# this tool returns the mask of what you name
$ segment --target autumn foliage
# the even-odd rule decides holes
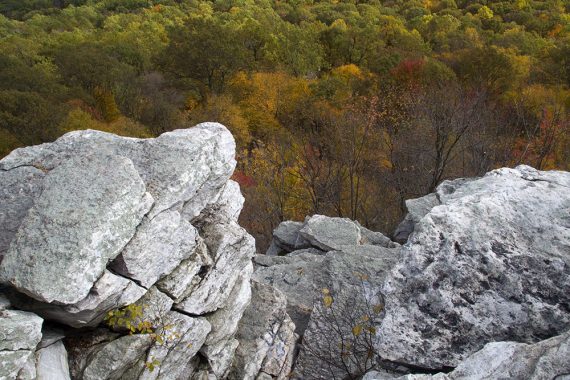
[[[205,121],[221,121],[234,133],[238,147],[238,167],[233,178],[239,182],[247,200],[241,222],[257,238],[259,249],[263,251],[274,227],[284,219],[301,219],[313,213],[350,217],[371,228],[390,233],[405,212],[404,200],[429,193],[444,179],[480,175],[493,168],[526,163],[541,169],[570,169],[569,109],[570,105],[570,37],[568,6],[555,0],[486,1],[482,3],[450,0],[356,1],[314,1],[77,0],[53,1],[21,0],[0,3],[0,157],[17,147],[51,141],[69,131],[91,128],[129,136],[148,137]]]

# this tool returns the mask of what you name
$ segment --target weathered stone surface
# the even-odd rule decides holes
[[[292,363],[291,357],[294,350],[296,338],[294,332],[295,326],[286,313],[287,300],[283,294],[271,286],[257,282],[252,282],[252,301],[241,320],[236,337],[240,343],[236,351],[236,355],[229,378],[234,379],[254,379],[261,373],[270,374],[282,380],[289,374]]]
[[[266,254],[271,255],[277,255],[305,248],[311,247],[311,244],[300,235],[300,230],[304,227],[304,222],[284,221],[279,224],[277,228],[273,232],[273,240],[271,246]]]
[[[229,180],[222,189],[214,201],[205,208],[200,214],[197,220],[193,220],[193,223],[200,225],[220,223],[226,223],[229,221],[238,222],[238,219],[243,207],[245,199],[242,194],[238,183],[232,180]]]
[[[250,282],[251,276],[253,272],[253,265],[249,262],[242,272],[231,293],[225,305],[213,313],[207,316],[206,318],[212,326],[212,330],[205,341],[206,345],[211,345],[221,341],[225,341],[234,336],[237,330],[239,321],[242,319],[243,314],[250,303],[252,294]]]
[[[235,167],[235,142],[230,132],[219,123],[202,123],[192,128],[165,133],[154,139],[138,139],[121,137],[108,133],[90,130],[70,132],[53,143],[18,149],[0,161],[0,170],[9,170],[19,166],[37,166],[49,171],[73,157],[95,154],[99,155],[108,154],[123,156],[131,159],[155,201],[154,205],[148,216],[151,218],[163,211],[178,205],[184,207],[185,217],[196,216],[219,192],[231,175]]]
[[[366,245],[370,245],[383,247],[388,248],[395,248],[399,246],[399,244],[393,241],[389,238],[380,232],[372,231],[364,227],[356,221],[354,222],[360,230],[361,234],[361,239],[359,244]]]
[[[64,339],[65,335],[63,330],[59,328],[49,327],[44,326],[42,330],[42,336],[41,340],[37,346],[38,350],[52,345],[55,343]]]
[[[42,335],[41,331],[43,322],[43,319],[32,313],[22,311],[10,310],[4,310],[0,312],[0,351],[7,351],[28,350],[33,351],[41,339]]]
[[[0,238],[0,261],[8,249],[22,221],[33,204],[34,198],[38,196],[42,188],[42,180],[45,175],[43,171],[37,168],[24,166],[7,171],[0,170],[0,203]]]
[[[486,380],[499,379],[527,379],[531,380],[546,379],[566,379],[570,374],[570,332],[533,344],[529,344],[513,342],[494,342],[486,344],[483,349],[469,356],[448,374],[440,373],[434,375],[420,374],[413,374],[402,376],[397,376],[381,372],[372,371],[364,376],[363,380],[382,380],[389,379],[410,380],[445,380],[478,379]]]
[[[143,296],[147,291],[128,279],[115,275],[106,270],[90,291],[86,298],[75,304],[65,306],[41,302],[14,291],[8,293],[12,299],[13,304],[21,309],[31,311],[41,316],[46,319],[59,322],[77,328],[88,326],[92,327],[98,325],[104,318],[107,312],[133,303]]]
[[[249,262],[242,272],[232,291],[227,301],[221,308],[205,317],[210,322],[212,329],[206,340],[201,352],[216,375],[221,376],[227,373],[234,357],[234,350],[232,350],[234,337],[238,328],[238,324],[250,302],[251,298],[251,290],[250,281],[253,270],[253,265]]]
[[[17,351],[0,351],[0,379],[7,380],[16,379],[20,372],[26,365],[31,357],[33,357],[33,351],[25,350],[19,350]]]
[[[145,218],[137,230],[134,236],[118,257],[114,261],[111,266],[114,271],[134,280],[147,288],[151,286],[162,277],[170,273],[185,259],[192,255],[197,243],[197,231],[191,224],[182,218],[178,211],[164,211],[151,219]]]
[[[301,349],[295,365],[294,373],[296,377],[325,379],[336,378],[353,378],[361,374],[362,370],[375,364],[374,347],[372,343],[375,336],[374,330],[383,317],[384,303],[382,292],[383,283],[401,257],[399,249],[392,249],[375,246],[354,246],[360,251],[356,254],[352,252],[334,251],[328,253],[321,269],[326,276],[317,301],[315,302],[308,326],[304,333]],[[355,328],[361,329],[355,334]]]
[[[106,329],[98,328],[97,329],[74,334],[65,338],[64,343],[68,353],[70,374],[72,379],[81,379],[83,371],[93,356],[107,344],[120,337],[120,334],[112,332]]]
[[[416,224],[434,207],[440,204],[436,194],[434,193],[419,198],[406,200],[405,202],[408,212],[404,220],[399,224],[394,233],[394,239],[399,243],[405,243],[408,239],[409,235],[413,232]]]
[[[226,341],[220,341],[214,344],[202,347],[200,353],[206,357],[209,368],[209,370],[205,373],[200,374],[199,376],[207,375],[205,379],[222,379],[226,377],[230,369],[236,349],[239,345],[238,339],[231,338]]]
[[[134,321],[137,323],[140,322],[150,322],[153,327],[161,327],[164,323],[164,317],[169,313],[171,308],[173,305],[173,300],[165,294],[159,291],[155,285],[149,289],[147,293],[134,304],[141,307],[142,313],[141,317]]]
[[[37,380],[70,380],[67,351],[61,341],[57,341],[56,343],[41,349],[36,352],[36,372]]]
[[[190,295],[175,305],[175,308],[194,315],[199,315],[216,310],[225,304],[242,271],[250,262],[251,258],[255,253],[255,247],[253,238],[235,222],[231,221],[227,224],[206,225],[201,232],[209,253],[213,260],[214,264],[195,288]]]
[[[199,275],[202,269],[206,270],[215,264],[212,259],[208,254],[206,245],[199,236],[197,240],[197,245],[193,255],[189,258],[181,262],[180,265],[158,282],[156,285],[161,291],[167,294],[177,302],[179,302],[191,293],[200,283],[202,279]]]
[[[31,379],[33,375],[28,369],[30,362],[37,345],[40,341],[42,336],[41,332],[43,321],[41,318],[31,313],[13,310],[0,310],[0,379],[15,379],[19,376],[22,380]]]
[[[360,245],[373,245],[390,248],[394,248],[399,245],[392,241],[387,237],[381,233],[372,231],[362,226],[357,222],[345,218],[331,217],[320,215],[316,215],[306,218],[304,222],[285,221],[279,224],[277,228],[273,231],[273,238],[271,244],[265,255],[272,256],[290,254],[307,249],[317,249],[324,253],[331,250],[341,250],[345,247]]]
[[[344,218],[333,218],[320,215],[314,215],[305,222],[299,233],[303,238],[310,242],[311,245],[326,251],[341,249],[343,245],[358,245],[361,240],[361,232],[357,225],[351,220]]]
[[[153,370],[145,368],[139,379],[142,380],[153,380],[158,379],[163,380],[176,379],[184,375],[185,368],[204,343],[211,327],[207,320],[203,318],[192,318],[176,312],[169,312],[163,319],[163,324],[156,333],[161,337],[162,343],[155,343],[151,348],[147,357],[147,362],[151,363],[153,362],[157,363]]]
[[[35,357],[34,355],[30,355],[28,359],[24,365],[19,371],[16,379],[19,380],[37,380],[36,362]]]
[[[19,290],[41,301],[65,304],[73,304],[86,297],[95,281],[101,276],[108,261],[116,257],[133,235],[136,227],[151,205],[152,199],[145,191],[144,185],[130,160],[119,156],[94,155],[73,158],[60,165],[45,176],[43,183],[44,189],[24,219],[0,267],[1,276]]]
[[[461,360],[480,349],[489,341],[512,340],[531,343],[560,333],[570,328],[570,218],[570,172],[541,172],[525,166],[520,166],[515,169],[501,169],[490,172],[482,178],[449,186],[445,183],[437,189],[441,205],[435,207],[419,221],[404,250],[404,259],[394,269],[384,288],[387,314],[382,324],[377,350],[387,359],[433,369],[458,365]]]
[[[284,293],[287,299],[287,311],[294,323],[298,334],[302,334],[306,327],[313,307],[313,302],[315,297],[320,294],[320,289],[324,288],[326,274],[323,273],[322,268],[326,259],[324,255],[317,255],[310,253],[305,253],[291,256],[278,256],[256,255],[253,262],[257,265],[253,276],[253,280],[272,286]]]
[[[124,336],[103,345],[89,358],[85,368],[83,369],[81,379],[86,380],[116,380],[121,379],[122,375],[130,368],[137,363],[140,358],[145,356],[147,350],[151,345],[153,341],[151,335],[142,335],[130,335]]]

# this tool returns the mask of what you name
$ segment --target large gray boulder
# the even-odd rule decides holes
[[[132,237],[143,216],[152,206],[152,198],[146,191],[142,180],[129,159],[113,155],[94,155],[72,158],[46,174],[43,183],[43,190],[25,217],[0,266],[0,276],[20,291],[41,301],[63,304],[73,304],[86,297],[93,285],[103,273],[108,262],[115,258]]]
[[[325,251],[337,250],[346,245],[359,245],[361,238],[361,234],[360,229],[354,222],[349,219],[343,218],[333,218],[321,215],[314,215],[305,222],[299,233],[305,240],[309,241],[311,245]]]
[[[250,281],[253,270],[253,265],[249,263],[236,283],[226,303],[219,309],[215,312],[205,317],[210,322],[212,329],[206,340],[204,345],[201,349],[201,353],[205,357],[215,376],[219,378],[225,378],[234,359],[237,340],[235,336],[238,328],[238,324],[242,317],[251,300],[251,288]]]
[[[163,324],[159,328],[157,333],[161,340],[155,342],[149,351],[147,356],[146,363],[156,363],[151,367],[146,366],[138,378],[139,380],[163,380],[176,379],[182,376],[186,366],[204,343],[211,327],[207,320],[203,318],[194,318],[175,312],[169,312],[164,318]]]
[[[296,326],[296,333],[302,335],[308,323],[313,307],[313,302],[327,282],[326,275],[322,270],[325,260],[325,256],[306,252],[298,255],[290,256],[278,256],[256,255],[254,259],[256,269],[253,275],[253,280],[275,287],[287,297],[287,311]]]
[[[109,154],[122,156],[130,159],[143,180],[148,191],[155,201],[148,218],[152,218],[161,212],[174,206],[182,206],[187,219],[197,216],[206,205],[214,199],[231,175],[235,167],[235,142],[230,132],[219,123],[202,123],[192,128],[165,133],[154,139],[144,139],[126,138],[103,132],[90,130],[72,132],[65,135],[53,143],[44,144],[32,147],[17,149],[0,161],[0,170],[9,171],[21,166],[30,166],[49,171],[73,157],[84,156],[93,154],[102,155]]]
[[[230,221],[226,224],[215,224],[204,226],[201,233],[214,264],[188,296],[176,304],[175,308],[183,312],[195,315],[200,315],[214,311],[224,305],[238,280],[242,271],[247,267],[255,253],[255,246],[254,239],[234,221]]]
[[[122,379],[123,374],[138,362],[141,357],[143,357],[153,342],[153,338],[147,334],[138,334],[136,335],[127,335],[100,346],[92,352],[85,366],[82,370],[79,378],[83,380],[117,380]]]
[[[2,286],[0,293],[0,313],[10,308],[26,309],[53,321],[70,326],[64,329],[70,369],[67,376],[61,334],[43,343],[34,357],[34,350],[0,350],[0,377],[31,379],[52,372],[61,378],[88,379],[181,379],[192,373],[220,377],[229,370],[238,342],[235,338],[238,323],[250,300],[251,257],[255,254],[254,240],[237,222],[244,200],[237,183],[229,180],[235,167],[235,142],[227,129],[218,123],[204,123],[190,129],[170,132],[153,139],[131,139],[96,131],[72,132],[52,143],[16,150],[0,161],[0,256],[5,256],[0,267]],[[11,324],[0,319],[0,331]],[[114,310],[114,319],[104,320]],[[130,306],[119,313],[115,309]]]
[[[311,247],[311,244],[300,235],[300,231],[303,227],[305,223],[292,221],[282,221],[273,232],[273,239],[269,248],[266,254],[272,256],[295,251],[298,250]]]
[[[404,258],[393,270],[383,289],[386,299],[386,316],[382,324],[376,347],[385,359],[431,369],[456,366],[469,355],[477,351],[490,341],[510,340],[531,343],[559,334],[570,328],[570,201],[570,172],[541,172],[526,166],[520,166],[514,169],[501,169],[490,172],[480,179],[442,184],[437,191],[441,205],[432,208],[417,224],[404,249]]]

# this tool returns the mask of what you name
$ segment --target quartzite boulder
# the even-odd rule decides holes
[[[87,296],[92,286],[103,273],[108,262],[116,257],[132,237],[143,216],[151,208],[152,200],[131,161],[125,157],[106,155],[93,155],[70,159],[48,173],[43,180],[43,190],[25,217],[0,266],[0,275],[18,290],[41,301],[62,304],[74,304]]]
[[[35,346],[24,350],[0,350],[0,374],[22,380],[45,376],[49,371],[60,378],[89,379],[175,379],[191,373],[213,376],[228,372],[238,343],[234,337],[239,321],[250,299],[251,258],[255,252],[253,238],[236,223],[244,201],[237,183],[229,180],[235,167],[235,142],[227,129],[218,123],[204,123],[190,129],[170,132],[153,139],[132,139],[96,131],[72,132],[52,143],[16,150],[0,161],[0,256],[5,255],[0,271],[3,283],[0,292],[0,313],[25,313],[6,309],[21,308],[35,312],[50,320],[65,324],[65,348],[58,334],[42,343],[34,357]],[[107,327],[103,320],[108,312],[134,303],[113,324]],[[139,333],[144,326],[152,326],[154,334]],[[8,317],[0,321],[0,329],[10,327]],[[69,372],[65,367],[66,347],[68,352]],[[75,330],[87,326],[100,328]],[[134,335],[127,335],[128,329],[134,330]]]
[[[88,326],[95,326],[101,322],[108,311],[134,303],[144,295],[146,290],[135,283],[127,279],[116,275],[106,270],[93,286],[86,298],[73,305],[59,305],[40,302],[15,291],[7,291],[15,307],[24,310],[32,311],[44,318],[66,324],[70,326],[78,328]]]
[[[38,350],[35,355],[35,365],[37,380],[70,380],[69,366],[67,352],[62,341],[58,341],[44,348]]]
[[[526,166],[520,166],[514,169],[499,169],[488,173],[480,179],[442,184],[437,191],[441,205],[435,207],[418,222],[404,249],[404,258],[394,269],[384,288],[387,315],[382,323],[377,349],[386,359],[432,369],[457,366],[462,360],[491,341],[510,340],[531,343],[562,333],[570,327],[570,172],[541,172]]]

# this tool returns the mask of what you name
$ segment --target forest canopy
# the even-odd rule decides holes
[[[51,141],[67,132],[80,129],[96,129],[128,136],[149,137],[204,121],[219,121],[229,127],[238,142],[238,169],[234,177],[240,183],[248,201],[241,220],[264,248],[271,231],[279,221],[316,213],[354,218],[369,227],[390,232],[405,212],[404,199],[425,195],[445,179],[481,175],[492,168],[526,163],[540,169],[570,169],[570,2],[566,0],[482,0],[298,1],[242,0],[199,1],[179,0],[5,0],[0,2],[0,158],[17,147]]]

